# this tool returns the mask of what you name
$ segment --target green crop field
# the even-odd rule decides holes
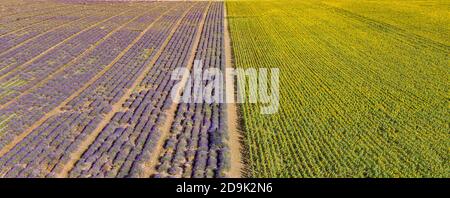
[[[226,1],[227,12],[231,36],[235,67],[247,68],[280,67],[280,108],[278,113],[271,115],[263,115],[259,113],[260,104],[243,104],[240,109],[243,126],[246,165],[249,177],[450,177],[449,105],[450,1],[349,1]]]

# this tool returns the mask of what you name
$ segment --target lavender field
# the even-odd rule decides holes
[[[203,60],[205,67],[225,68],[224,39],[224,4],[220,2],[118,2],[61,1],[40,3],[7,0],[1,2],[0,42],[0,177],[227,177],[230,165],[226,131],[224,105],[214,104],[174,104],[168,94],[174,87],[175,81],[170,80],[171,71],[179,67],[191,68],[195,60]]]

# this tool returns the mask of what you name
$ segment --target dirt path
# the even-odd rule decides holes
[[[60,46],[66,42],[86,31],[114,17],[119,16],[133,9],[127,9],[127,10],[120,13],[116,15],[114,15],[98,22],[72,35],[55,45],[46,50],[28,61],[16,67],[10,71],[0,76],[0,80],[12,73],[18,70],[27,65],[31,64],[31,63],[47,54],[47,53]]]
[[[243,166],[242,155],[242,148],[241,144],[242,134],[238,127],[238,118],[237,106],[235,102],[230,102],[229,99],[234,97],[235,90],[234,85],[234,78],[230,75],[226,74],[227,78],[225,79],[226,85],[227,110],[226,108],[227,116],[228,131],[229,137],[228,143],[230,150],[230,162],[231,166],[227,176],[234,178],[238,178],[242,177]],[[226,3],[224,1],[224,38],[226,63],[226,68],[233,68],[232,60],[231,43],[228,24],[227,15]]]
[[[144,15],[144,14],[135,17],[131,19],[125,23],[117,27],[110,32],[90,47],[69,62],[59,68],[55,71],[50,74],[39,82],[35,84],[31,87],[26,90],[22,91],[22,93],[4,104],[0,105],[0,109],[1,109],[11,104],[17,100],[19,98],[27,94],[28,94],[36,88],[45,84],[53,78],[55,74],[61,72],[69,66],[75,63],[82,58],[87,54],[93,51],[97,46],[110,37],[115,33],[138,18]],[[159,7],[159,6],[151,9],[149,10],[153,10]]]
[[[1,157],[6,153],[10,151],[13,147],[27,136],[35,129],[41,125],[47,120],[53,116],[58,114],[59,112],[60,114],[60,109],[80,94],[97,80],[113,66],[131,47],[134,42],[133,42],[122,51],[114,60],[101,71],[98,73],[70,96],[67,98],[60,104],[51,111],[47,113],[40,119],[28,128],[22,133],[14,138],[15,139],[8,144],[3,147],[0,151],[0,157]]]
[[[166,112],[165,110],[166,118],[163,125],[159,128],[161,132],[160,137],[157,142],[155,149],[152,153],[150,160],[144,164],[144,173],[143,177],[147,178],[152,176],[155,172],[158,164],[158,160],[161,155],[163,148],[165,142],[170,135],[171,126],[174,120],[178,104],[174,102]],[[195,57],[203,29],[206,19],[206,17],[211,5],[210,1],[203,14],[202,19],[198,26],[198,31],[197,31],[193,42],[193,46],[189,55],[188,64],[188,70],[191,70],[192,66],[193,66]],[[179,90],[175,91],[179,94],[176,95],[180,95],[185,86],[188,79],[188,75],[184,75],[181,80]]]
[[[69,172],[74,166],[76,162],[80,159],[82,155],[95,140],[102,130],[109,122],[111,120],[115,113],[121,111],[122,105],[129,97],[134,89],[145,77],[157,60],[166,46],[169,42],[182,20],[186,15],[190,9],[190,8],[185,11],[181,17],[174,26],[165,41],[161,47],[152,59],[145,68],[136,79],[131,86],[125,93],[118,102],[113,105],[112,109],[103,119],[91,134],[89,134],[86,138],[71,155],[69,162],[65,164],[62,170],[58,175],[58,177],[68,177]],[[170,9],[164,13],[147,28],[144,32],[146,32],[154,26],[152,25],[172,9]],[[146,33],[139,35],[140,38]],[[136,39],[136,42],[140,39]]]

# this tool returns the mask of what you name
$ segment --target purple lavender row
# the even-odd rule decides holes
[[[39,2],[17,2],[17,1],[13,3],[2,1],[0,4],[1,9],[2,7],[2,12],[0,16],[0,17],[13,16],[18,15],[29,12],[33,12],[44,10],[57,8],[57,7],[61,5],[51,6],[47,5],[43,6],[43,4]]]
[[[181,7],[185,4],[180,4],[170,11],[172,12],[162,16],[144,36],[133,46],[130,49],[117,63],[113,65],[111,69],[91,86],[84,91],[77,97],[68,103],[64,108],[68,110],[81,110],[87,106],[84,104],[101,103],[106,102],[111,105],[116,103],[124,95],[124,89],[128,89],[135,79],[155,55],[167,37],[171,28],[180,17],[185,10]],[[176,5],[172,3],[165,8],[168,9]],[[151,16],[152,18],[156,18],[158,16]]]
[[[108,126],[103,129],[99,136],[77,164],[75,168],[71,173],[71,177],[123,177],[127,175],[135,156],[140,153],[147,134],[151,131],[151,127],[144,127],[145,122],[144,121],[137,125],[137,118],[132,122],[131,126],[124,130],[123,137],[116,141],[113,135],[111,135],[112,130],[121,131],[122,127],[127,121],[124,121],[125,117],[131,116],[131,110],[128,115],[124,115],[124,112],[117,112]],[[142,105],[133,113],[142,114],[141,119],[148,120],[142,117],[149,116],[152,110],[148,104],[144,111],[146,105]],[[104,144],[104,137],[108,137],[107,143],[108,142],[114,141],[114,148],[111,149],[109,144]],[[99,166],[91,166],[93,161],[102,165],[104,171],[98,171]],[[121,150],[121,156],[116,160],[112,161],[112,156],[118,155],[118,150]],[[186,10],[182,9],[175,10],[181,15]],[[106,155],[108,155],[111,159],[103,164]],[[180,7],[184,8],[189,7],[189,4],[183,3]],[[123,86],[127,86],[128,81],[122,81]],[[137,73],[144,69],[143,67],[136,71],[132,73]],[[103,155],[99,162],[97,154]],[[170,20],[174,23],[179,17]],[[168,30],[162,34],[166,35],[170,29],[166,29]],[[178,34],[182,30],[178,29],[176,31]],[[123,149],[116,149],[119,147],[127,147]],[[164,35],[164,41],[168,36]],[[153,117],[154,122],[157,117]],[[185,19],[182,23],[186,23]],[[136,96],[136,92],[132,95]],[[153,109],[153,111],[157,111],[157,109]],[[108,150],[108,154],[104,151]],[[114,163],[114,165],[107,165]],[[137,74],[132,75],[137,76]]]
[[[78,132],[80,131],[82,130],[78,130]],[[87,124],[87,123],[86,122],[86,124]]]
[[[35,12],[33,13],[40,12],[47,10],[53,10],[63,6],[68,4],[66,4],[55,2],[51,4],[43,4],[42,2],[36,1],[29,1],[23,2],[25,1],[19,2],[15,1],[14,3],[2,1],[0,6],[1,6],[4,12],[0,15],[2,18],[20,15],[26,13]]]
[[[34,61],[26,67],[9,74],[7,76],[0,80],[0,85],[9,85],[7,86],[1,86],[0,91],[0,104],[3,104],[16,97],[26,90],[32,87],[43,79],[52,74],[57,70],[62,67],[81,54],[90,47],[95,44],[113,30],[123,24],[131,20],[135,16],[131,15],[123,15],[114,17],[85,31],[52,50],[44,56]],[[15,82],[21,82],[19,83],[13,83]]]
[[[48,16],[53,12],[56,10],[62,10],[69,9],[69,8],[69,6],[65,5],[66,6],[61,6],[55,7],[52,9],[36,9],[25,12],[14,14],[16,15],[5,16],[1,18],[0,19],[0,23],[6,23],[4,24],[12,23],[12,24],[22,21],[20,20],[25,20],[33,18],[44,18]],[[70,8],[77,7],[82,7],[78,5],[75,6],[71,7]]]
[[[138,177],[142,176],[142,164],[149,160],[156,142],[159,138],[158,126],[163,125],[164,115],[164,106],[170,105],[168,93],[174,85],[173,81],[170,81],[170,71],[177,67],[183,67],[187,66],[188,53],[192,50],[193,40],[207,5],[206,1],[196,4],[187,14],[177,29],[150,72],[146,75],[154,75],[154,71],[163,71],[167,77],[165,83],[157,84],[162,88],[141,86],[135,90],[123,105],[127,111],[117,112],[93,143],[83,155],[69,175],[72,177]]]
[[[0,56],[0,75],[3,75],[26,62],[37,56],[46,50],[50,48],[71,36],[85,29],[101,20],[108,18],[104,15],[96,15],[85,18],[80,21],[75,25],[67,26],[59,28],[55,30],[42,35],[35,39]]]
[[[17,33],[11,34],[1,37],[0,38],[0,52],[3,52],[19,44],[40,34],[47,31],[56,26],[59,26],[63,24],[69,23],[78,19],[82,17],[76,16],[57,16],[53,20],[46,23],[24,29]]]
[[[45,122],[38,128],[31,133],[10,151],[0,159],[0,169],[11,170],[4,173],[6,177],[42,177],[46,176],[51,177],[60,172],[62,167],[68,162],[70,155],[80,144],[84,139],[95,127],[103,117],[98,115],[106,113],[105,111],[96,111],[104,108],[98,106],[94,111],[80,110],[82,111],[65,110]],[[118,50],[122,50],[148,25],[169,8],[162,6],[157,11],[149,13],[137,19],[115,34],[103,43],[107,43],[102,47],[100,46],[95,50],[99,53],[93,53],[101,62],[105,63],[112,60],[110,57],[115,57],[119,54],[115,52],[113,54],[101,56],[101,52],[108,52],[108,49]],[[83,62],[79,65],[87,66],[78,69],[87,69],[92,66],[88,63]],[[16,168],[15,164],[23,164]],[[94,62],[92,65],[99,65]],[[93,71],[89,72],[97,73]]]
[[[86,122],[86,118],[80,116],[80,115],[68,113],[64,113],[63,115],[50,117],[50,119],[34,131],[33,133],[39,132],[39,135],[30,135],[16,145],[13,149],[0,159],[0,177],[43,177],[41,171],[49,169],[48,162],[43,161],[40,156],[45,155],[49,156],[47,160],[58,160],[57,156],[58,156],[62,153],[50,148],[56,143],[51,141],[47,141],[47,139],[56,138],[55,136],[63,131],[68,130],[72,127],[78,128],[82,122]],[[74,137],[69,135],[70,136],[58,137],[59,140],[68,142],[73,141]],[[75,121],[71,123],[65,123],[61,121],[61,118],[66,118],[71,116]],[[48,131],[52,131],[52,134],[44,134]],[[46,139],[42,138],[46,136]]]
[[[68,11],[55,12],[54,17],[43,22],[26,28],[17,32],[6,35],[0,37],[0,52],[3,52],[27,40],[35,37],[40,34],[44,33],[54,28],[77,20],[83,17],[83,16],[90,15],[92,11],[90,8],[85,10],[80,10],[76,10],[68,12]],[[94,9],[95,12],[99,12],[101,10]]]
[[[54,13],[56,11],[66,11],[71,10],[82,7],[83,6],[74,5],[76,6],[72,6],[68,7],[69,6],[59,7],[54,9],[48,10],[41,10],[37,12],[24,13],[24,14],[17,15],[4,17],[0,19],[0,35],[3,35],[15,30],[21,28],[46,20],[51,19],[55,16]]]
[[[224,177],[229,166],[229,153],[227,143],[226,145],[227,133],[225,127],[225,105],[216,100],[216,103],[182,103],[178,105],[174,120],[171,129],[171,133],[165,143],[159,163],[155,177],[193,177],[197,178],[208,177]],[[202,60],[203,66],[202,71],[211,68],[216,68],[224,71],[225,66],[224,59],[224,53],[223,38],[224,34],[223,23],[223,2],[214,2],[210,7],[195,58],[197,60]],[[191,87],[191,95],[195,95],[194,84],[187,84],[186,87]],[[210,80],[205,80],[202,84],[208,84]],[[214,90],[215,92],[224,93],[223,90]],[[224,79],[218,79],[223,82]]]
[[[7,124],[6,130],[8,132],[0,134],[0,148],[13,139],[16,135],[21,133],[32,124],[38,120],[46,113],[53,109],[57,106],[96,74],[103,69],[124,49],[128,46],[131,42],[139,33],[125,28],[116,32],[107,39],[98,45],[95,49],[76,61],[73,65],[54,75],[49,81],[33,90],[29,93],[20,97],[15,101],[0,111],[0,116],[15,115]]]

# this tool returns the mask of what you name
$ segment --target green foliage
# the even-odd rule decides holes
[[[448,88],[450,44],[448,6],[439,1],[428,1],[424,7],[422,2],[397,1],[226,1],[236,68],[280,67],[280,111],[273,115],[260,115],[259,109],[262,104],[245,103],[241,107],[249,173],[252,177],[449,177],[449,102]],[[445,8],[448,17],[443,18]]]

